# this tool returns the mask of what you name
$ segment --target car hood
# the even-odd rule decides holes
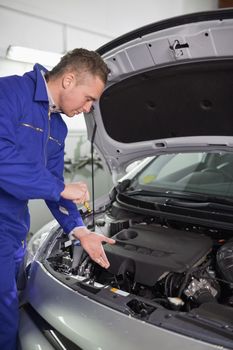
[[[129,163],[145,156],[171,152],[220,149],[233,151],[233,19],[233,9],[227,9],[193,14],[173,18],[146,26],[122,36],[97,50],[110,68],[111,72],[104,92],[92,111],[85,115],[89,140],[91,139],[111,171],[116,173],[122,172]]]

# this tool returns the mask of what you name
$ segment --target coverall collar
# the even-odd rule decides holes
[[[48,96],[47,91],[42,73],[43,70],[44,74],[47,70],[46,68],[39,64],[35,64],[33,68],[35,74],[36,86],[34,98],[35,101],[43,101],[48,102]]]

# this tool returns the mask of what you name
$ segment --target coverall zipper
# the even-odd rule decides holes
[[[49,136],[49,140],[51,140],[55,142],[60,146],[61,146],[61,143],[56,139],[51,136]]]
[[[25,123],[21,123],[21,125],[31,128],[37,131],[44,132],[44,130],[38,127],[36,127],[30,124]]]
[[[47,165],[47,147],[50,136],[50,115],[51,113],[49,109],[48,112],[48,132],[47,136],[48,134],[45,145],[44,152],[45,166]]]

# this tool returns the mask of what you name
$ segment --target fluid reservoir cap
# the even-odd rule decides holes
[[[183,306],[184,304],[183,300],[181,298],[177,297],[168,297],[169,302],[174,305],[177,306]]]
[[[104,227],[106,222],[105,221],[104,219],[100,219],[96,220],[96,226],[100,227]]]

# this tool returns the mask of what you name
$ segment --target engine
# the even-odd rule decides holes
[[[162,307],[173,310],[188,311],[205,303],[219,303],[233,305],[233,252],[233,242],[213,237],[212,232],[208,234],[200,228],[180,227],[173,225],[164,225],[137,218],[118,219],[110,216],[105,216],[98,220],[96,229],[117,240],[115,245],[105,244],[104,249],[111,265],[108,270],[103,269],[89,258],[81,247],[67,242],[67,237],[63,235],[53,249],[48,261],[54,270],[64,275],[74,277],[95,288],[95,293],[98,288],[105,288],[109,287],[118,291],[139,297],[145,300],[157,303]],[[130,307],[137,309],[140,303],[134,300]]]
[[[118,276],[123,275],[127,272],[133,275],[134,281],[152,287],[160,280],[170,273],[183,273],[204,261],[212,246],[211,239],[203,235],[197,238],[197,235],[189,232],[181,231],[154,225],[139,224],[123,230],[112,237],[116,240],[116,245],[106,245],[105,251],[111,264],[109,270],[113,274]]]

